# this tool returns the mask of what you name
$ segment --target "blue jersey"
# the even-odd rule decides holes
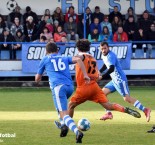
[[[72,57],[63,57],[57,54],[52,54],[45,56],[41,61],[39,67],[39,69],[37,73],[41,75],[46,71],[47,75],[49,78],[50,87],[53,88],[59,85],[65,84],[66,85],[73,85],[72,80],[69,68],[69,64],[73,64],[72,59]]]
[[[103,58],[104,63],[109,70],[110,65],[114,65],[114,73],[113,71],[110,75],[112,79],[113,82],[117,84],[120,83],[124,82],[122,81],[127,81],[127,79],[125,73],[124,73],[118,60],[116,55],[111,51],[109,51],[109,52],[106,56],[102,55],[102,60]]]

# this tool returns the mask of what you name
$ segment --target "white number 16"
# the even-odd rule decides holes
[[[51,59],[51,61],[53,64],[55,71],[64,70],[66,69],[66,65],[65,64],[60,57],[58,60],[58,64],[57,64],[55,59]]]

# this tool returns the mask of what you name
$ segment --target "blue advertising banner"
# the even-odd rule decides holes
[[[36,73],[39,65],[40,60],[46,55],[45,44],[36,44],[30,43],[28,44],[23,44],[22,47],[22,71],[25,73]],[[111,43],[113,44],[109,44],[111,51],[113,51],[117,56],[124,70],[129,70],[130,68],[131,52],[131,43]],[[63,56],[74,56],[78,54],[78,50],[75,48],[75,44],[68,44],[64,45],[58,45],[59,49],[59,53]],[[99,49],[99,43],[94,43],[96,44],[92,44],[90,50],[90,54],[95,57],[98,63],[99,70],[101,68],[103,64],[102,57],[101,57],[102,55]],[[70,67],[71,73],[74,73],[74,65],[71,65]]]

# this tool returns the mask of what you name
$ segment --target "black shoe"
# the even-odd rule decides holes
[[[78,130],[78,132],[76,136],[76,143],[82,143],[82,139],[84,135],[81,131]]]
[[[125,109],[125,113],[129,114],[137,118],[141,118],[141,117],[140,113],[127,107]]]
[[[153,126],[151,130],[147,131],[147,133],[155,133],[155,126]]]
[[[68,127],[65,125],[64,124],[61,128],[61,130],[60,137],[64,137],[67,136],[68,131]]]

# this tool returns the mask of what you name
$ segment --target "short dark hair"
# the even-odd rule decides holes
[[[100,7],[99,6],[95,6],[95,9],[100,9]]]
[[[45,37],[44,35],[39,38],[42,39],[45,41],[47,40],[46,35]]]
[[[31,7],[29,6],[26,7],[26,12],[27,12],[31,11]]]
[[[105,45],[109,47],[108,43],[103,41],[103,42],[100,43],[101,46],[104,46]]]
[[[51,53],[57,52],[58,50],[57,45],[54,43],[49,42],[48,44],[47,42],[46,48],[46,52]]]
[[[90,50],[90,45],[91,43],[86,39],[81,39],[83,40],[79,40],[76,44],[76,48],[77,47],[79,51],[84,52],[86,52]]]

